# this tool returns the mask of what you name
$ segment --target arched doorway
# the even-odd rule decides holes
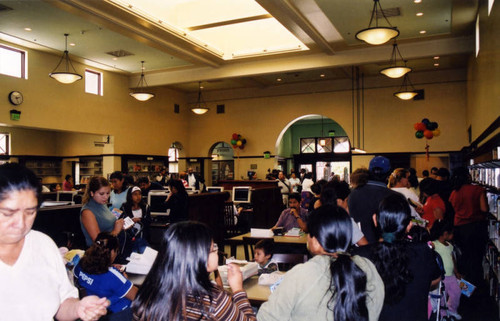
[[[351,150],[349,138],[345,130],[335,121],[327,117],[320,115],[305,115],[294,120],[287,124],[280,134],[276,143],[276,153],[278,161],[278,168],[288,173],[293,169],[298,172],[302,169],[313,173],[313,179],[316,181],[320,179],[331,179],[332,175],[338,175],[340,179],[349,182],[349,174],[351,171]]]
[[[212,145],[209,151],[209,155],[211,158],[211,174],[212,184],[215,185],[221,180],[230,180],[234,179],[234,152],[232,146],[228,143],[222,141],[216,143]]]

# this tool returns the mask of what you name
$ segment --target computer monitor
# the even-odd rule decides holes
[[[152,217],[153,216],[165,216],[169,215],[169,210],[166,209],[165,204],[166,198],[168,197],[169,193],[166,191],[153,190],[148,193],[148,204],[150,207]]]
[[[210,193],[223,192],[224,188],[219,186],[207,186],[206,189],[207,192]]]
[[[62,201],[68,202],[72,202],[73,200],[74,195],[78,194],[77,193],[77,191],[57,191],[57,201],[63,202]]]
[[[251,187],[246,186],[244,187],[233,187],[232,194],[232,199],[233,203],[250,203],[251,197]]]

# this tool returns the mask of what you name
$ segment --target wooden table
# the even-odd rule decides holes
[[[285,244],[295,246],[299,247],[298,248],[306,250],[307,239],[307,235],[305,234],[298,237],[288,236],[274,236],[272,237],[275,243]],[[236,258],[236,249],[238,245],[243,245],[243,237],[251,237],[251,233],[247,233],[241,235],[230,238],[225,240],[225,244],[230,245],[231,256]]]

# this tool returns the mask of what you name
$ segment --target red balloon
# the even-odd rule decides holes
[[[421,123],[415,123],[414,125],[414,129],[418,131],[422,131],[426,130],[426,126],[425,124],[420,122]]]
[[[232,135],[232,139],[237,140],[238,138],[238,134],[237,133],[233,133]]]
[[[424,135],[428,140],[429,138],[429,140],[433,138],[433,132],[430,130],[426,130],[424,131]]]
[[[238,146],[236,145],[232,145],[232,146],[235,150]]]
[[[244,149],[244,145],[240,145],[239,147],[240,149]]]

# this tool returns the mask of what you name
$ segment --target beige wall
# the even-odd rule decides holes
[[[60,57],[34,50],[28,50],[28,79],[21,79],[0,75],[0,93],[5,98],[0,100],[0,123],[16,126],[53,129],[67,131],[115,136],[114,153],[126,153],[166,155],[171,142],[178,141],[185,145],[187,144],[188,128],[190,113],[186,106],[184,94],[164,88],[151,89],[158,95],[149,102],[139,102],[129,96],[128,78],[120,74],[103,71],[104,97],[84,93],[84,80],[68,85],[61,84],[48,77],[48,73],[54,68]],[[12,107],[7,100],[7,94],[13,90],[22,91],[25,101],[18,109],[22,111],[20,121],[10,121],[9,111]],[[91,152],[85,142],[68,147],[68,153],[83,154]],[[181,113],[175,115],[172,108],[175,103],[181,105]],[[85,66],[75,63],[77,71],[83,74]],[[22,49],[27,49],[16,45],[4,43]]]
[[[473,141],[500,115],[500,43],[498,40],[498,30],[500,30],[500,6],[497,2],[493,7],[489,17],[487,11],[487,1],[483,0],[480,3],[479,16],[480,14],[480,50],[477,58],[473,54],[469,60],[468,84],[467,91],[468,94],[466,115],[467,119],[467,123],[466,127],[471,126]],[[497,132],[500,131],[497,127]]]

